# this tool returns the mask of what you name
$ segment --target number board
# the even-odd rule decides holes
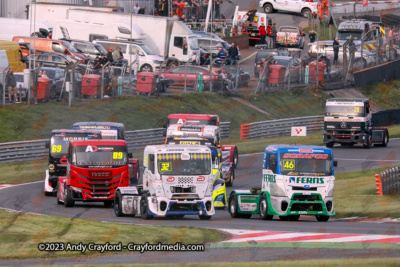
[[[283,169],[286,170],[295,170],[295,160],[283,160]]]
[[[172,167],[170,162],[160,162],[158,163],[159,167],[159,170],[163,172],[168,172],[172,171]]]

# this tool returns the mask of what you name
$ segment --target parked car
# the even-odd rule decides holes
[[[298,81],[299,83],[301,76],[301,65],[302,67],[301,61],[299,58],[295,58],[288,56],[274,56],[272,62],[272,64],[276,64],[273,62],[277,61],[277,65],[281,65],[285,67],[286,67],[285,78],[284,82],[287,82],[290,73],[290,79],[291,83]]]
[[[227,75],[227,74],[231,74],[232,75],[232,79],[236,81],[236,75],[238,72],[239,78],[239,86],[248,86],[248,85],[250,81],[250,75],[247,71],[246,73],[242,68],[237,69],[237,67],[233,65],[213,65],[212,71],[213,70],[216,74],[220,70]]]
[[[106,56],[107,52],[102,45],[98,44],[95,44],[88,41],[77,40],[67,39],[61,39],[71,43],[71,45],[75,47],[78,51],[85,55],[88,58],[93,61],[97,57]]]
[[[259,50],[256,55],[255,58],[254,73],[256,78],[259,78],[261,64],[263,59],[266,59],[272,56],[289,56],[289,52],[285,50],[277,49],[266,49],[264,50]]]
[[[211,71],[206,68],[199,66],[195,66],[192,65],[188,66],[180,66],[173,68],[161,73],[161,78],[174,80],[174,85],[183,86],[185,81],[185,67],[186,69],[186,83],[188,87],[194,87],[197,76],[201,73],[203,74],[203,81],[205,90],[209,90],[210,86],[210,77],[213,81],[218,80],[218,76],[215,72]]]
[[[276,45],[277,47],[281,46],[290,47],[296,47],[302,49],[304,49],[305,41],[298,27],[287,26],[284,26],[280,27],[277,33],[276,41]]]
[[[209,37],[198,37],[198,39],[199,47],[209,52],[213,53],[213,57],[215,57],[217,55],[221,48],[223,48],[226,50],[227,50],[232,46],[225,41],[216,39]]]

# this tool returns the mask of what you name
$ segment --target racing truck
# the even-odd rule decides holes
[[[225,180],[227,186],[232,186],[233,182],[235,178],[234,164],[235,151],[235,147],[231,146],[221,146],[220,141],[220,135],[218,126],[208,125],[199,125],[195,126],[189,125],[176,124],[174,125],[170,125],[167,130],[166,139],[166,144],[203,145],[215,147],[218,151],[219,158],[219,162],[221,162],[221,178]]]
[[[287,26],[284,26],[280,27],[277,33],[276,42],[276,46],[279,47],[279,46],[286,47],[297,47],[301,49],[305,48],[304,47],[305,41],[303,37],[301,35],[300,31],[298,27]]]
[[[82,141],[70,141],[68,148],[67,172],[65,176],[58,178],[57,195],[57,203],[60,204],[64,203],[65,208],[74,206],[75,201],[92,202],[103,202],[105,206],[111,206],[116,193],[117,187],[122,187],[129,186],[131,178],[130,173],[134,176],[136,172],[130,172],[129,165],[133,165],[138,168],[138,161],[131,158],[132,154],[128,152],[127,143],[123,140],[86,140]]]
[[[56,189],[59,176],[65,176],[68,158],[67,159],[69,141],[76,140],[90,140],[101,139],[101,135],[100,131],[92,130],[82,130],[60,129],[52,130],[49,142],[46,142],[46,147],[49,148],[49,163],[45,178],[44,189],[44,193],[46,196],[50,196],[56,193]]]
[[[365,148],[369,148],[373,145],[386,147],[389,141],[389,136],[388,129],[384,127],[374,127],[371,122],[372,116],[371,103],[369,99],[357,98],[331,98],[326,101],[324,121],[324,131],[323,140],[326,146],[332,148],[336,142],[344,146],[352,146],[357,143],[361,143]]]
[[[168,128],[172,124],[182,124],[186,126],[196,126],[207,125],[218,126],[218,141],[214,145],[222,151],[222,162],[227,161],[228,157],[230,162],[233,162],[233,166],[235,169],[238,165],[239,158],[238,153],[238,148],[234,145],[221,145],[220,128],[220,123],[218,115],[204,114],[170,114],[168,117],[167,122],[164,126],[164,128]],[[186,136],[191,135],[190,131],[186,131]],[[165,141],[167,144],[167,137]],[[164,135],[167,135],[166,131]],[[199,133],[195,133],[196,135]]]
[[[265,148],[264,156],[261,187],[254,188],[249,190],[233,190],[229,197],[229,212],[232,218],[249,218],[254,214],[258,214],[264,220],[272,220],[274,216],[279,216],[280,220],[285,221],[289,220],[294,221],[298,220],[301,215],[315,216],[318,221],[328,221],[330,217],[335,215],[333,195],[334,191],[334,168],[337,164],[333,160],[332,150],[325,147],[315,146],[275,145],[270,145]]]
[[[211,153],[210,148],[203,146],[167,145],[151,145],[145,147],[144,154],[144,169],[142,185],[130,187],[118,187],[114,201],[114,212],[117,217],[125,215],[139,215],[144,219],[150,219],[154,217],[163,217],[172,216],[183,217],[186,215],[198,215],[200,219],[209,220],[215,213],[212,196],[213,192],[212,169]]]

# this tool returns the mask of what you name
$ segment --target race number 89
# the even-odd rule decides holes
[[[123,159],[123,152],[113,152],[113,159]]]
[[[286,170],[295,170],[295,160],[283,160],[283,169]]]
[[[52,148],[52,152],[61,152],[62,146],[60,145],[53,145]]]

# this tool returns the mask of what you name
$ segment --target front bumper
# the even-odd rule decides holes
[[[346,143],[350,144],[351,143],[367,143],[368,139],[368,134],[363,132],[357,133],[333,133],[325,132],[323,136],[323,140],[325,144],[328,143]]]
[[[181,215],[202,215],[211,216],[215,214],[215,211],[212,197],[205,197],[204,199],[200,200],[187,201],[171,200],[165,197],[148,197],[149,214],[157,217],[161,217]]]
[[[273,208],[268,212],[271,214],[280,216],[297,215],[320,215],[333,216],[335,215],[333,197],[326,197],[322,200],[309,201],[297,200],[292,200],[287,197],[270,197],[274,199],[270,208]],[[268,202],[271,203],[271,201]]]

